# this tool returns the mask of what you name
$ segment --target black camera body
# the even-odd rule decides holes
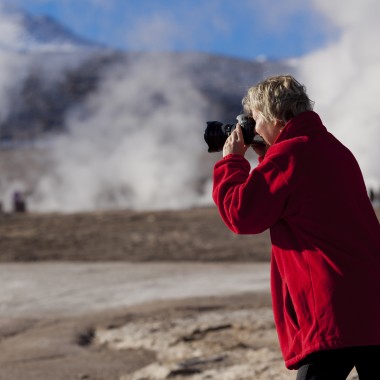
[[[209,153],[222,151],[224,146],[225,142],[232,132],[236,127],[236,124],[224,124],[218,121],[208,121],[206,129],[204,134],[204,138],[208,146],[208,151]],[[265,144],[263,139],[256,133],[255,128],[255,120],[247,114],[239,114],[236,118],[242,129],[245,145],[261,144]]]

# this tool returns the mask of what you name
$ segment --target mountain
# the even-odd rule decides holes
[[[4,36],[0,36],[0,50],[24,52],[49,51],[67,51],[102,48],[101,45],[87,39],[81,37],[72,32],[69,28],[61,24],[49,16],[41,15],[32,15],[13,5],[6,3],[0,5],[0,21],[7,26],[9,34]]]
[[[43,53],[33,54],[33,67],[18,86],[19,90],[9,93],[11,108],[6,117],[0,121],[0,140],[24,140],[35,139],[46,133],[66,131],[66,116],[74,109],[80,109],[87,99],[95,93],[112,71],[125,71],[124,75],[128,75],[128,72],[142,61],[151,61],[151,67],[159,72],[160,68],[169,65],[174,68],[178,68],[187,76],[193,87],[204,99],[204,107],[209,118],[229,122],[234,121],[237,114],[241,113],[241,99],[248,87],[270,73],[290,72],[293,68],[284,62],[248,61],[232,58],[202,53],[140,53],[99,51],[95,54],[87,55],[70,53],[64,54]],[[80,62],[72,67],[63,67],[61,73],[53,80],[48,80],[49,72],[57,71],[57,64],[63,60],[76,60]],[[160,102],[155,102],[154,107],[161,107]],[[167,89],[162,89],[163,94]]]
[[[5,40],[0,35],[0,51],[4,58],[8,53],[7,65],[0,65],[0,141],[11,141],[36,139],[47,133],[59,133],[67,130],[67,116],[74,110],[80,110],[88,98],[94,95],[114,71],[119,76],[136,75],[136,68],[140,66],[157,73],[174,70],[187,78],[192,88],[204,99],[205,117],[233,122],[237,114],[241,112],[241,99],[248,87],[270,73],[289,72],[293,68],[285,62],[251,61],[205,53],[187,52],[182,53],[166,52],[124,52],[112,50],[77,36],[68,29],[47,16],[33,16],[11,6],[0,5],[0,22],[8,23],[14,38]],[[158,99],[165,99],[165,91],[170,91],[168,85],[150,95],[153,107],[162,107]],[[144,74],[139,74],[144,81]]]
[[[33,17],[26,15],[22,15],[21,22],[25,32],[23,39],[24,44],[24,49],[35,50],[39,49],[44,50],[81,49],[96,48],[100,48],[100,45],[78,36],[62,25],[58,23],[53,19],[48,16],[37,16]]]

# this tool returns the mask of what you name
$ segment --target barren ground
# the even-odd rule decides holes
[[[66,215],[54,214],[0,214],[0,269],[3,293],[0,300],[0,380],[65,380],[78,379],[101,380],[148,380],[179,379],[202,380],[295,379],[295,373],[285,369],[280,355],[272,318],[268,286],[254,288],[260,278],[267,282],[270,247],[268,233],[255,236],[237,236],[228,231],[221,221],[214,207],[181,211],[139,212],[126,211],[86,213]],[[132,302],[123,302],[133,296],[128,284],[132,284],[136,299]],[[144,298],[142,293],[147,291],[150,297]],[[248,277],[252,267],[252,280]]]

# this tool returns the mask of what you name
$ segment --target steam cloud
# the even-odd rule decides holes
[[[307,85],[310,96],[316,101],[316,110],[320,113],[327,128],[339,138],[356,156],[362,169],[367,185],[373,187],[377,192],[380,188],[380,151],[379,147],[380,135],[380,110],[378,96],[378,91],[380,84],[380,48],[376,38],[380,33],[380,26],[377,15],[380,8],[380,4],[374,0],[367,0],[359,2],[352,0],[345,2],[343,7],[340,2],[325,0],[314,0],[315,8],[331,18],[331,22],[341,31],[327,47],[304,57],[299,62],[299,73],[302,80]]]
[[[53,147],[55,171],[41,180],[32,199],[36,208],[42,211],[60,210],[67,211],[106,209],[120,207],[136,209],[172,208],[187,207],[210,199],[210,194],[201,182],[202,178],[206,176],[204,162],[201,162],[202,153],[206,150],[203,139],[204,117],[204,100],[180,68],[172,65],[169,58],[152,56],[138,61],[128,69],[123,65],[116,69],[111,70],[97,93],[89,99],[84,109],[72,114],[69,119],[70,134],[56,140]]]

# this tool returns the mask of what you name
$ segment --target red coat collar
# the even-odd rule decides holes
[[[297,115],[288,121],[285,126],[281,132],[277,137],[274,143],[275,144],[288,139],[295,137],[304,136],[308,136],[310,137],[315,136],[327,131],[326,127],[322,123],[322,122],[318,114],[313,111],[306,111]]]

